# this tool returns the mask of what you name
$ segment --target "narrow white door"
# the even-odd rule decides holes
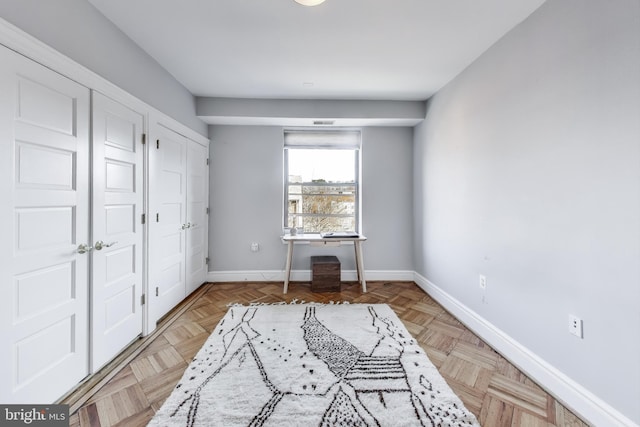
[[[187,214],[186,247],[187,256],[186,265],[187,294],[192,292],[205,282],[208,270],[206,262],[208,255],[208,217],[207,213],[208,201],[208,148],[190,140],[188,144],[187,161]]]
[[[0,403],[51,403],[72,388],[88,374],[88,269],[90,252],[82,251],[82,245],[91,246],[89,239],[89,90],[55,72],[0,46],[0,211],[0,222],[3,232],[0,241],[0,381]]]
[[[143,183],[144,163],[143,136],[144,116],[97,92],[93,92],[92,111],[93,141],[92,229],[93,233],[91,316],[92,320],[91,335],[91,347],[92,371],[96,371],[115,356],[133,340],[142,333],[143,245],[144,238],[141,218],[144,200]]]
[[[186,231],[186,194],[187,142],[184,137],[160,125],[156,125],[152,137],[149,156],[150,168],[150,214],[149,222],[150,244],[150,281],[149,285],[150,295],[149,299],[150,321],[155,322],[186,297],[185,261],[186,257],[185,235]]]

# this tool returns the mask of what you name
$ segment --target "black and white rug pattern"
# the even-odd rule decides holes
[[[148,425],[153,426],[301,426],[479,426],[478,422],[451,390],[419,345],[410,335],[392,310],[385,304],[295,304],[285,305],[232,306],[190,365],[170,396]]]

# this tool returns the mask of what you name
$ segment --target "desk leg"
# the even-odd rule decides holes
[[[286,264],[285,271],[284,286],[283,293],[286,294],[288,290],[288,284],[289,286],[291,268],[293,251],[293,241],[289,241],[288,244]]]
[[[354,252],[354,256],[356,267],[357,277],[357,281],[360,285],[362,282],[362,278],[359,260],[358,256],[359,250],[357,241],[354,241],[353,243],[355,254]]]
[[[355,252],[356,258],[356,263],[358,275],[358,279],[362,286],[362,291],[366,293],[366,280],[364,275],[363,256],[362,258],[361,241],[354,241]]]

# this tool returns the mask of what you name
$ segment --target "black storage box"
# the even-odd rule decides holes
[[[312,273],[311,292],[341,292],[341,277],[340,262],[336,256],[311,256],[311,269]]]

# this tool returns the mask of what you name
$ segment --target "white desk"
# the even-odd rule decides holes
[[[281,239],[288,244],[288,248],[285,271],[284,292],[286,294],[288,290],[293,254],[293,249],[295,242],[306,242],[315,245],[328,245],[345,241],[353,243],[355,251],[355,257],[357,270],[358,280],[362,287],[362,291],[366,293],[366,281],[364,275],[363,257],[362,256],[361,243],[367,239],[361,235],[357,237],[328,237],[323,238],[320,234],[303,234],[301,235],[285,235]]]

